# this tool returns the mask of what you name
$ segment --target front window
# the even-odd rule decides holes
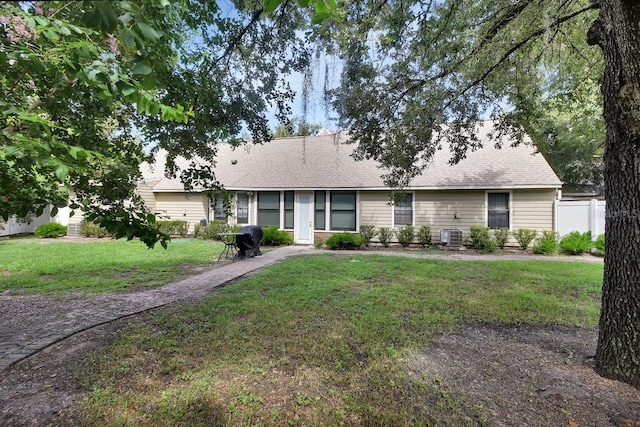
[[[279,226],[280,216],[280,205],[279,192],[258,192],[258,226]]]
[[[294,191],[284,191],[284,229],[294,229]]]
[[[409,225],[413,225],[413,194],[406,194],[405,200],[397,202],[394,207],[394,223],[396,226],[401,225],[405,226]]]
[[[488,227],[493,229],[500,228],[510,228],[509,219],[509,193],[488,193],[487,197],[488,205]]]
[[[249,220],[248,215],[249,215],[248,200],[248,195],[245,193],[237,193],[236,197],[237,199],[236,214],[237,224],[248,224]]]
[[[315,229],[320,230],[326,230],[325,220],[326,216],[325,215],[326,195],[326,191],[315,191],[315,198],[314,202],[315,208]]]
[[[224,199],[222,195],[217,195],[215,199],[214,218],[216,220],[220,220],[225,221],[227,220],[227,216],[225,212],[224,203]]]
[[[330,226],[332,230],[356,231],[356,193],[353,191],[331,191],[330,210]]]

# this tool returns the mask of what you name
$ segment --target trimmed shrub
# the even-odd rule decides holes
[[[490,240],[490,239],[487,227],[478,226],[473,224],[470,228],[469,242],[471,247],[474,249],[481,249],[486,241]]]
[[[552,230],[543,230],[541,238],[538,241],[533,247],[533,251],[535,254],[550,255],[555,254],[558,249],[558,233]]]
[[[364,244],[363,238],[359,235],[347,232],[343,232],[334,234],[327,239],[324,243],[329,249],[334,250],[338,250],[357,249]]]
[[[380,242],[383,247],[389,247],[391,241],[395,233],[395,232],[392,228],[384,227],[380,227],[378,231],[378,238]]]
[[[261,244],[267,246],[274,246],[289,245],[293,244],[293,238],[289,234],[289,233],[283,230],[279,230],[277,226],[271,226],[269,227],[263,228],[263,235],[262,239]]]
[[[471,247],[486,253],[493,252],[495,251],[496,244],[491,238],[489,234],[489,228],[480,226],[470,226],[470,234],[469,238]]]
[[[578,255],[582,254],[586,252],[590,252],[594,245],[592,240],[592,236],[590,231],[583,233],[577,231],[573,231],[567,235],[562,238],[560,242],[560,247],[562,252],[572,255]]]
[[[496,245],[501,249],[503,249],[507,242],[509,237],[510,232],[508,228],[504,227],[502,228],[494,229],[494,236]]]
[[[189,226],[187,221],[183,220],[163,220],[156,223],[159,231],[169,235],[178,235],[181,237],[186,237],[188,233]]]
[[[194,225],[194,229],[192,237],[195,238],[201,238],[202,235],[206,226],[199,223],[197,223]]]
[[[415,239],[415,230],[413,226],[406,226],[399,229],[396,234],[399,242],[403,247],[408,247]]]
[[[428,226],[423,226],[418,230],[417,237],[418,243],[424,248],[431,245],[432,243],[431,228]]]
[[[203,240],[221,240],[217,235],[220,233],[232,232],[232,228],[226,221],[222,220],[214,220],[205,226],[200,224],[195,224],[194,228],[193,237]]]
[[[362,225],[361,224],[359,233],[364,243],[364,247],[368,247],[372,239],[377,235],[377,231],[375,230],[375,226],[371,225]]]
[[[517,240],[522,250],[526,250],[530,244],[535,238],[537,235],[537,231],[531,229],[521,228],[512,233],[514,237]]]
[[[39,238],[55,238],[60,237],[66,235],[67,231],[67,227],[57,223],[52,222],[44,224],[37,227],[34,232],[35,236]]]
[[[600,256],[604,256],[605,252],[605,234],[602,234],[598,235],[596,240],[594,243],[595,250],[595,254]]]
[[[101,238],[106,236],[109,234],[106,229],[96,224],[92,223],[86,223],[82,222],[80,229],[81,234],[87,237],[92,237]]]

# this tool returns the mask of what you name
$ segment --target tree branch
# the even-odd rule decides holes
[[[260,9],[256,10],[253,15],[249,23],[232,39],[227,47],[223,53],[219,57],[214,60],[207,70],[207,74],[210,73],[214,66],[236,49],[244,36],[255,23],[257,22],[264,11],[264,7],[260,7]]]
[[[487,32],[477,48],[473,51],[478,51],[481,49],[495,37],[499,31],[513,21],[529,4],[533,2],[533,0],[524,0],[512,6],[497,22],[495,22],[492,26]]]
[[[510,56],[519,49],[534,39],[542,35],[551,28],[556,28],[563,23],[589,10],[596,9],[600,6],[597,4],[592,4],[571,14],[559,18],[547,27],[540,28],[532,33],[527,37],[515,44],[495,63],[480,76],[464,88],[458,95],[458,97],[462,96],[468,91],[482,82],[499,66]],[[454,100],[450,100],[444,107],[444,109],[448,108]]]

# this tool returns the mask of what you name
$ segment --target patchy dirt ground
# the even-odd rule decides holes
[[[482,326],[473,326],[441,338],[432,346],[421,353],[412,361],[410,368],[414,373],[426,371],[442,376],[444,383],[467,398],[471,402],[481,402],[488,417],[488,424],[496,426],[616,426],[627,427],[640,426],[640,390],[617,381],[605,379],[595,373],[593,366],[597,334],[595,330],[540,328],[501,328]]]
[[[410,364],[410,374],[422,374],[426,371],[442,378],[444,386],[477,405],[482,405],[489,426],[614,426],[631,427],[640,426],[640,391],[622,383],[601,378],[593,370],[593,354],[595,350],[596,331],[580,329],[503,328],[476,325],[442,337],[430,347],[419,354]],[[84,399],[86,391],[79,382],[83,360],[94,351],[109,344],[131,319],[123,319],[76,335],[4,371],[0,379],[0,426],[17,426],[77,425],[76,405]]]

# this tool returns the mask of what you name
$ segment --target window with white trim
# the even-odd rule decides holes
[[[330,195],[330,226],[331,230],[356,231],[356,191],[332,191]]]
[[[238,192],[236,195],[236,220],[238,224],[249,224],[249,196],[245,193]]]
[[[258,226],[280,226],[280,192],[258,192]]]
[[[294,191],[284,191],[284,229],[294,229]]]
[[[413,225],[413,193],[407,193],[405,199],[401,201],[396,202],[394,206],[394,225],[397,226],[409,226]]]
[[[503,228],[509,228],[510,224],[509,197],[509,193],[502,192],[500,193],[487,193],[487,201],[488,205],[487,212],[487,226],[492,229]]]
[[[326,197],[326,191],[315,191],[314,197],[315,215],[314,222],[316,230],[326,230],[325,219],[326,205],[325,201]]]
[[[227,217],[224,206],[224,199],[222,195],[221,194],[217,194],[215,198],[214,219],[215,220],[219,220],[226,221]]]

